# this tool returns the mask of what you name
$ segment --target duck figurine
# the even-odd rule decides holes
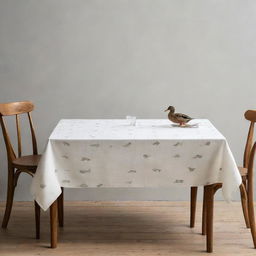
[[[194,118],[192,118],[185,114],[179,113],[175,113],[175,108],[173,106],[169,106],[164,112],[169,111],[168,118],[171,121],[175,123],[177,123],[181,126],[185,126],[186,124],[187,123],[193,119]]]

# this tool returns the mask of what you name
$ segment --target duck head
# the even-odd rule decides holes
[[[175,112],[175,108],[173,106],[169,106],[165,111],[166,112],[167,111],[171,111],[169,112],[173,113]]]

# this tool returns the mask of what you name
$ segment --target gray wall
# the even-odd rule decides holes
[[[242,163],[242,155],[248,123],[242,119],[245,109],[256,108],[256,88],[255,84],[256,68],[256,2],[251,0],[91,0],[0,0],[0,102],[31,100],[37,105],[34,115],[41,152],[44,148],[47,138],[60,118],[122,118],[128,114],[135,115],[139,118],[165,118],[164,108],[171,104],[176,106],[178,110],[197,117],[210,119],[227,138],[238,164]],[[188,200],[188,190],[174,189],[162,190],[104,190],[90,189],[86,191],[78,190],[67,190],[66,198],[91,200],[118,199],[132,200],[137,199]],[[6,159],[4,145],[1,138],[0,145],[0,199],[5,200],[6,180]],[[31,178],[24,175],[17,189],[16,200],[31,200],[29,189]],[[14,138],[14,130],[10,130]],[[26,143],[27,153],[29,148]]]

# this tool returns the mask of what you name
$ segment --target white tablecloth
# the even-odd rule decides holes
[[[235,162],[226,140],[223,136],[208,120],[202,119],[193,120],[190,127],[181,128],[173,125],[167,120],[137,120],[136,126],[131,126],[128,120],[75,120],[61,120],[52,133],[49,140],[32,182],[31,192],[34,198],[45,211],[57,198],[61,192],[61,187],[86,188],[98,187],[111,188],[116,187],[121,188],[146,187],[150,188],[169,187],[174,185],[185,186],[195,186],[206,185],[218,182],[223,183],[223,197],[229,201],[232,193],[241,183],[241,178]]]

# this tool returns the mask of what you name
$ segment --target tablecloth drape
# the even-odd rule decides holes
[[[64,120],[59,122],[49,138],[47,145],[32,182],[31,191],[34,198],[45,211],[57,198],[61,192],[61,187],[86,188],[98,187],[111,188],[115,187],[122,188],[151,188],[170,187],[175,185],[182,186],[200,186],[219,182],[223,183],[223,197],[230,202],[232,193],[241,183],[241,177],[225,137],[206,119],[192,120],[189,127],[180,127],[173,125],[167,120],[137,120],[136,126],[131,126],[127,120],[81,120]]]

